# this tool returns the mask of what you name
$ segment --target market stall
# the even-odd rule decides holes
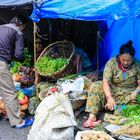
[[[133,40],[135,49],[136,49],[136,57],[140,59],[138,43],[139,45],[139,40],[137,36],[140,32],[138,32],[139,30],[138,26],[139,20],[139,10],[138,10],[140,5],[139,1],[117,1],[119,0],[113,1],[87,1],[85,4],[85,1],[75,1],[71,2],[67,1],[62,1],[60,0],[56,2],[54,1],[48,1],[44,2],[38,1],[34,4],[34,9],[31,18],[34,22],[38,22],[42,18],[55,18],[74,19],[92,21],[94,21],[103,20],[107,22],[109,29],[109,30],[106,34],[104,39],[102,40],[106,47],[102,48],[98,48],[103,52],[101,53],[100,62],[103,58],[107,57],[108,59],[118,53],[119,46],[125,42],[129,39]],[[115,123],[116,125],[120,125],[120,123],[125,123],[130,121],[130,122],[134,119],[129,119],[133,116],[126,117],[123,113],[119,117],[114,116],[114,120],[108,123],[110,124]],[[134,136],[131,132],[131,134],[127,131],[129,127],[127,128],[123,128],[119,130],[121,131],[115,132],[120,135],[129,133],[129,139],[131,136],[134,138]],[[102,119],[104,122],[108,122],[110,115],[105,115],[106,117],[103,116]],[[127,34],[122,37],[122,34],[126,34],[126,32],[128,28],[132,30]],[[136,135],[139,135],[138,132],[134,132],[136,137],[135,138],[136,139],[138,139]],[[117,29],[121,28],[121,32]],[[126,110],[130,108],[126,106]],[[140,116],[135,114],[134,116],[137,118],[136,116]],[[118,37],[114,38],[114,35]],[[83,130],[82,126],[80,129]],[[101,55],[105,53],[105,55]],[[139,125],[138,128],[139,130]],[[123,108],[122,111],[123,112]]]
[[[86,115],[83,110],[84,110],[85,101],[87,96],[88,90],[90,83],[99,80],[95,72],[94,74],[95,78],[92,82],[89,78],[85,77],[86,73],[79,73],[81,72],[76,73],[75,67],[74,69],[73,48],[74,44],[72,42],[64,41],[57,42],[50,44],[46,48],[41,54],[37,60],[36,55],[36,35],[37,27],[35,22],[39,22],[40,18],[57,18],[85,20],[92,21],[103,20],[107,21],[110,30],[107,33],[103,40],[107,47],[105,48],[101,48],[102,52],[106,52],[106,56],[109,58],[113,55],[117,53],[119,46],[129,38],[130,38],[134,41],[134,45],[136,49],[136,52],[139,52],[137,35],[140,33],[136,32],[136,28],[132,28],[132,32],[127,36],[125,36],[121,41],[119,37],[115,39],[109,38],[113,36],[115,31],[120,27],[121,23],[125,23],[121,30],[125,32],[127,28],[134,26],[139,29],[138,25],[139,21],[139,8],[140,2],[137,1],[133,2],[133,6],[131,8],[132,1],[121,1],[117,0],[112,2],[108,0],[104,1],[87,1],[86,5],[84,1],[72,1],[69,3],[68,1],[60,0],[56,2],[51,0],[52,1],[34,1],[34,9],[31,18],[34,23],[34,60],[36,72],[35,77],[31,78],[31,70],[22,66],[27,66],[28,59],[25,64],[15,63],[11,63],[12,67],[11,71],[14,72],[13,79],[17,82],[19,82],[25,87],[21,87],[16,83],[16,87],[19,92],[17,97],[21,105],[24,105],[26,111],[28,107],[27,95],[29,97],[30,107],[30,114],[36,116],[35,121],[29,135],[28,140],[32,139],[36,134],[38,139],[41,138],[43,139],[43,135],[51,137],[50,133],[54,132],[54,135],[60,136],[60,140],[62,140],[61,137],[66,136],[67,133],[71,140],[74,136],[74,126],[78,131],[81,130],[84,132],[77,134],[76,140],[85,139],[86,136],[97,137],[99,139],[114,139],[110,137],[118,138],[126,133],[129,138],[139,139],[140,134],[139,133],[140,128],[139,123],[140,123],[139,116],[139,106],[121,106],[116,108],[115,112],[120,114],[109,114],[105,112],[101,112],[101,120],[104,121],[92,130],[88,132],[81,126],[84,116],[86,119]],[[35,85],[34,84],[37,74],[41,75],[46,78],[44,82],[40,82]],[[64,119],[64,123],[56,125],[57,119],[60,122]],[[110,127],[116,128],[120,127],[112,132]],[[26,59],[30,58],[27,51],[26,53]],[[63,128],[66,127],[68,128],[63,131],[58,128]],[[98,131],[96,130],[104,131],[97,134],[97,133],[93,131]],[[28,80],[23,76],[28,75]],[[44,131],[46,127],[47,132],[45,135]],[[140,58],[139,54],[137,53],[137,58]],[[137,101],[139,104],[139,97],[137,97]],[[112,47],[114,44],[115,43],[116,48]],[[133,131],[129,132],[131,127]],[[129,25],[126,29],[125,25]],[[101,55],[101,59],[105,55]],[[53,128],[57,130],[57,131],[53,131]],[[56,59],[61,59],[60,62]],[[52,65],[56,66],[53,69]],[[45,124],[43,128],[44,120],[46,125]],[[136,21],[134,22],[127,22],[129,21]],[[43,111],[47,113],[44,115]],[[59,138],[54,137],[55,140]],[[48,70],[46,66],[50,68]],[[51,125],[51,131],[49,128]],[[61,132],[61,136],[58,132]]]

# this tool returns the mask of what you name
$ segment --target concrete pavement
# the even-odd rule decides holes
[[[0,120],[0,140],[27,140],[27,136],[29,132],[30,128],[31,127],[20,129],[11,128],[9,124],[9,121],[5,120]]]

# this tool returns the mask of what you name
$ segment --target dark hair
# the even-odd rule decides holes
[[[120,49],[120,54],[119,52],[120,56],[122,54],[128,54],[132,56],[133,58],[135,55],[135,50],[133,46],[132,45],[133,43],[130,39],[127,43],[122,45]]]
[[[27,24],[28,20],[22,15],[19,15],[15,17],[9,22],[12,23],[13,23],[17,25],[17,26]]]

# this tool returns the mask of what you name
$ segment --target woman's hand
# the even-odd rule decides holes
[[[113,97],[111,97],[107,99],[107,104],[106,102],[105,108],[110,110],[114,110],[115,106],[116,108],[116,103]]]

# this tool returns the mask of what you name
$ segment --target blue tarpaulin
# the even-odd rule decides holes
[[[72,19],[83,20],[87,21],[104,20],[116,20],[133,16],[135,17],[140,15],[140,1],[138,0],[44,0],[34,3],[34,8],[31,18],[36,22],[38,22],[40,18],[55,18]]]
[[[19,5],[28,4],[26,3],[31,3],[31,0],[0,0],[0,6],[6,6]]]
[[[136,50],[136,58],[140,59],[140,53],[139,55],[140,49],[140,38],[139,40],[140,32],[140,18],[139,20],[140,14],[140,0],[43,0],[39,0],[39,2],[34,3],[34,9],[32,13],[31,17],[34,22],[38,22],[42,18],[55,18],[72,19],[88,21],[93,21],[102,20],[112,24],[108,24],[109,29],[105,36],[105,37],[100,44],[104,44],[98,47],[100,51],[101,49],[99,61],[101,62],[105,58],[109,59],[111,57],[117,54],[119,49],[121,45],[125,43],[129,40],[132,40],[134,46]]]

